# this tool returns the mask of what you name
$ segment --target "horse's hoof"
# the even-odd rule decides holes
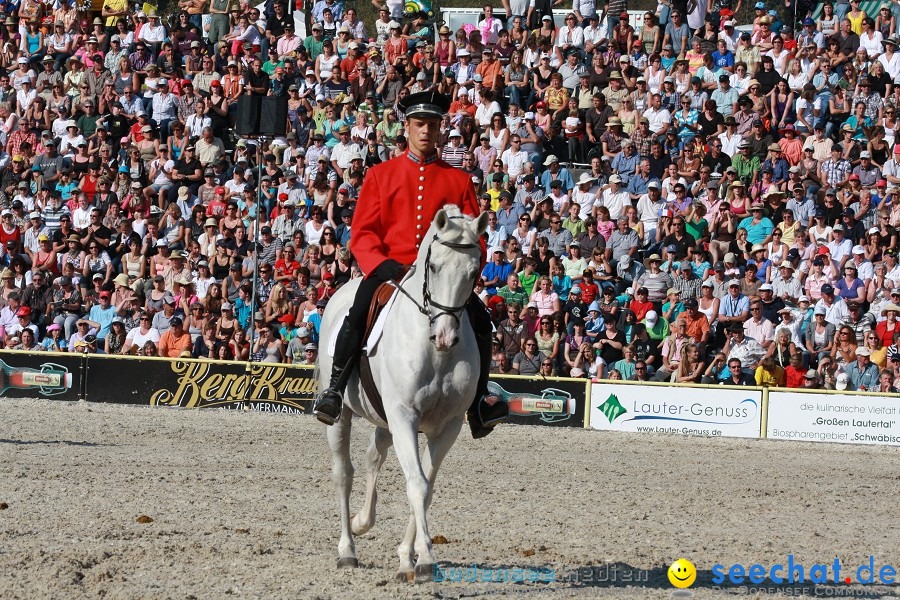
[[[417,564],[415,568],[415,576],[416,582],[432,582],[434,578],[435,564]]]
[[[399,571],[396,575],[396,583],[411,583],[415,582],[415,571]]]
[[[354,557],[345,557],[343,558],[339,558],[337,564],[337,569],[348,568],[358,568],[359,566],[358,559]]]

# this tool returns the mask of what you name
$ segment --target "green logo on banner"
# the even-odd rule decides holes
[[[620,403],[617,397],[612,393],[603,404],[597,407],[606,417],[611,424],[621,415],[628,412]]]

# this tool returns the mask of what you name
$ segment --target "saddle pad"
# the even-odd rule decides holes
[[[375,349],[383,333],[385,321],[399,293],[395,286],[391,297],[380,312],[364,345],[363,350],[366,355],[370,355]]]
[[[331,332],[327,347],[327,353],[329,357],[334,358],[337,341],[337,339],[340,327],[334,327]],[[340,318],[335,322],[342,323],[350,311],[348,310],[339,315]]]

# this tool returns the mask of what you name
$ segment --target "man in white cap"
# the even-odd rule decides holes
[[[720,299],[720,304],[718,320],[720,325],[717,329],[717,339],[716,346],[721,347],[725,340],[725,328],[733,324],[741,326],[749,317],[750,313],[750,302],[749,298],[741,294],[741,282],[737,279],[731,279],[727,285],[728,293]]]
[[[819,382],[819,377],[817,371],[809,369],[804,376],[804,383],[803,387],[806,389],[821,389],[821,385]]]
[[[468,149],[462,145],[462,135],[457,129],[453,129],[449,134],[448,141],[441,150],[441,158],[452,166],[458,169],[462,167],[464,158]]]
[[[515,132],[521,140],[521,149],[528,154],[529,161],[536,165],[540,163],[544,133],[542,128],[536,124],[535,113],[528,111],[524,113],[522,121],[519,127]],[[900,175],[900,168],[898,168],[898,175]]]
[[[882,178],[882,172],[879,166],[874,164],[870,153],[867,149],[859,153],[860,162],[850,173],[860,176],[860,184],[863,189],[873,189],[877,181]]]
[[[856,351],[856,361],[846,366],[844,370],[848,378],[848,384],[847,389],[854,391],[870,391],[879,389],[878,381],[879,375],[879,367],[870,361],[870,349],[863,347],[859,347]]]
[[[774,277],[772,282],[774,296],[781,298],[785,303],[796,303],[798,298],[803,294],[802,282],[795,275],[795,268],[789,259],[785,259],[780,263],[778,276]]]
[[[499,246],[493,246],[488,251],[488,258],[491,260],[485,266],[482,271],[481,276],[484,282],[485,291],[490,295],[497,295],[498,286],[502,286],[512,271],[513,266],[507,261],[503,249]]]
[[[856,245],[852,248],[851,255],[851,260],[844,264],[847,266],[852,266],[856,269],[858,278],[863,281],[867,288],[874,275],[874,268],[871,262],[865,257],[865,248],[860,245]]]
[[[547,195],[551,194],[551,183],[559,179],[562,183],[563,193],[570,194],[572,190],[575,186],[574,181],[569,170],[560,166],[559,159],[554,155],[550,153],[543,162],[544,170],[541,176],[541,186]]]
[[[436,147],[442,118],[449,108],[449,98],[433,91],[408,95],[399,102],[405,116],[409,151],[403,155],[370,168],[362,188],[354,217],[353,252],[365,277],[357,289],[355,299],[337,334],[330,384],[317,397],[313,412],[320,420],[329,425],[334,424],[341,416],[344,390],[355,365],[363,342],[362,335],[372,298],[381,283],[402,278],[405,265],[415,262],[426,230],[438,211],[449,204],[457,205],[464,214],[475,216],[481,212],[469,177],[440,158]],[[508,406],[496,397],[488,394],[487,385],[492,349],[492,326],[488,312],[474,293],[466,307],[478,345],[481,367],[474,398],[468,414],[473,437],[483,437],[508,415]]]

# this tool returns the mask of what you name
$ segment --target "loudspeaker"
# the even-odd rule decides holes
[[[241,95],[238,99],[235,129],[238,136],[254,136],[260,134],[259,129],[261,108],[263,96],[259,96]]]
[[[286,136],[287,108],[287,98],[242,95],[238,99],[237,114],[235,130],[239,136]]]
[[[282,137],[286,135],[286,129],[288,105],[287,98],[271,97],[263,97],[260,114],[259,129],[259,134],[265,136]]]

